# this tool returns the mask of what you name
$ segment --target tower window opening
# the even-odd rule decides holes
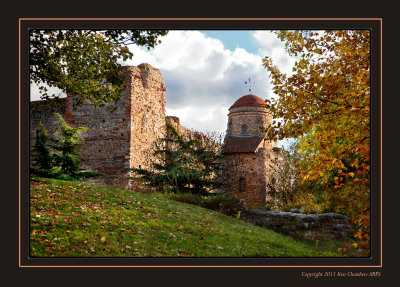
[[[242,135],[245,136],[247,135],[247,125],[242,125]]]
[[[240,178],[239,181],[239,192],[245,192],[245,180],[244,178]]]

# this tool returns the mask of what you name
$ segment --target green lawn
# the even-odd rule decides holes
[[[204,208],[171,200],[160,194],[145,194],[102,186],[91,185],[87,183],[46,179],[38,179],[31,182],[30,252],[32,257],[119,257],[123,256],[140,257],[323,257],[340,256],[334,248],[320,247],[293,239],[263,228],[255,226]]]

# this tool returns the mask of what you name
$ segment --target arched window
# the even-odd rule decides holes
[[[247,125],[242,125],[242,135],[245,136],[247,135]]]
[[[239,181],[239,192],[245,192],[245,180],[244,178],[240,178]]]

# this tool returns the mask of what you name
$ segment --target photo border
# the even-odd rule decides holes
[[[353,268],[370,267],[383,267],[382,224],[382,18],[19,18],[19,172],[19,267],[147,267],[176,267],[191,268],[195,267],[264,268],[292,268],[349,267]],[[195,30],[242,30],[299,29],[371,29],[371,35],[371,207],[371,256],[367,258],[49,258],[29,258],[29,92],[29,36],[28,31],[33,28],[55,29],[140,29]]]

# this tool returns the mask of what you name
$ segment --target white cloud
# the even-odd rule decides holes
[[[267,71],[262,66],[262,58],[258,55],[250,53],[241,48],[237,48],[233,51],[224,48],[223,44],[220,40],[211,38],[198,31],[170,31],[168,35],[162,38],[162,43],[147,53],[143,48],[135,46],[130,47],[134,55],[133,59],[127,62],[128,65],[136,65],[146,62],[159,69],[163,76],[166,88],[167,106],[168,114],[178,116],[183,126],[202,131],[211,130],[221,132],[226,130],[228,108],[239,98],[249,92],[244,83],[250,77],[254,83],[252,92],[265,100],[271,92]]]
[[[186,123],[190,123],[190,128],[196,131],[209,132],[216,131],[222,133],[226,130],[227,122],[227,118],[228,110],[229,106],[219,106],[213,107],[206,109],[200,106],[192,106],[194,107],[187,106],[189,107],[180,108],[175,110],[167,107],[167,115],[174,115],[179,117],[182,124]]]
[[[32,84],[30,86],[30,99],[31,101],[35,101],[40,100],[40,93],[38,85]],[[59,96],[62,97],[66,97],[66,94],[61,91],[63,90],[61,90],[56,87],[49,87],[47,86],[48,91],[46,92],[50,95],[54,94]]]
[[[256,41],[259,46],[258,54],[262,55],[262,57],[268,56],[272,58],[275,65],[277,65],[282,72],[288,74],[288,75],[292,74],[292,69],[296,60],[294,57],[289,56],[285,50],[285,46],[283,42],[278,39],[275,34],[270,31],[255,31],[251,33],[253,37]]]

